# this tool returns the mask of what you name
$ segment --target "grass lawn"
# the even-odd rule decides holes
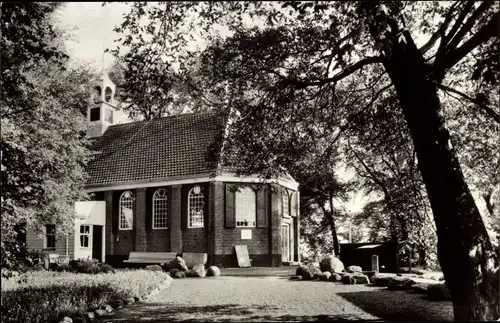
[[[58,319],[64,316],[70,316],[83,315],[90,311],[101,308],[105,304],[112,305],[122,303],[128,299],[136,297],[141,298],[147,295],[162,283],[169,279],[167,273],[142,270],[127,270],[114,273],[94,274],[78,274],[66,272],[39,271],[26,273],[19,277],[7,280],[1,279],[2,322],[45,322]],[[22,277],[26,278],[26,282],[20,283],[16,282]]]

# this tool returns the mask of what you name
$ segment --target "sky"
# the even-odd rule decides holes
[[[129,9],[128,5],[124,3],[108,3],[103,7],[101,2],[67,2],[59,11],[55,18],[58,25],[72,34],[72,39],[66,42],[71,54],[70,57],[75,62],[86,62],[101,67],[103,62],[103,50],[106,48],[114,49],[114,45],[113,41],[117,38],[118,34],[113,31],[113,28],[121,23],[123,14],[127,13]],[[112,61],[112,55],[108,53],[104,55],[104,68],[109,67]]]

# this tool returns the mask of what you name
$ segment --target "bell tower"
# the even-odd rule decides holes
[[[98,137],[102,135],[107,129],[111,125],[118,123],[116,119],[118,118],[119,111],[117,108],[117,103],[114,97],[115,95],[116,87],[109,77],[109,76],[104,70],[102,76],[91,83],[92,91],[87,112],[87,117],[88,133],[90,138]]]

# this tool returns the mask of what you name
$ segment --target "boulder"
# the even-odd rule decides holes
[[[72,318],[65,316],[65,318],[64,316],[60,322],[61,323],[73,323],[73,322]]]
[[[359,273],[355,273],[351,276],[354,278],[355,282],[355,284],[370,284],[370,280],[367,275],[366,275]]]
[[[319,267],[313,266],[311,266],[309,267],[311,271],[314,274],[312,275],[317,274],[321,274],[322,272]]]
[[[103,308],[105,310],[109,313],[113,312],[113,310],[112,306],[111,306],[107,304],[108,305],[104,305]]]
[[[188,271],[188,268],[184,259],[179,256],[176,257],[176,258],[169,262],[166,266],[167,271],[171,271],[173,269],[177,269],[184,272]]]
[[[356,282],[356,281],[353,275],[351,274],[346,274],[342,276],[342,282],[345,284],[355,284]]]
[[[115,309],[119,309],[123,306],[124,302],[124,301],[120,299],[117,299],[112,301],[111,300],[110,305]]]
[[[427,294],[430,300],[437,301],[447,301],[451,300],[451,297],[449,292],[445,284],[443,283],[444,284],[437,283],[439,284],[433,284],[428,286],[427,290]]]
[[[187,271],[186,274],[187,277],[204,277],[206,276],[206,272],[204,267],[205,266],[201,264],[193,266],[193,269]]]
[[[309,267],[304,267],[303,269],[302,267],[301,274],[302,280],[312,280],[314,275]]]
[[[342,276],[336,273],[334,273],[330,276],[329,280],[333,282],[338,282],[342,280]]]
[[[108,312],[106,310],[102,309],[98,309],[96,310],[95,311],[95,315],[98,317],[103,317],[108,315]]]
[[[414,285],[413,284],[412,289],[413,291],[418,294],[427,294],[429,284],[422,283],[418,283]]]
[[[374,275],[372,278],[372,282],[375,286],[382,287],[387,287],[391,279],[392,278],[388,276],[384,276]]]
[[[173,275],[172,277],[175,278],[185,278],[186,276],[186,272],[184,271],[176,271]]]
[[[87,313],[86,317],[90,320],[96,319],[95,318],[95,313],[93,312],[87,312]]]
[[[146,270],[153,271],[163,271],[162,267],[159,265],[149,265],[145,267]]]
[[[302,275],[302,271],[305,270],[307,270],[308,267],[304,265],[299,265],[299,267],[297,267],[296,271],[296,275]]]
[[[346,271],[349,273],[362,272],[362,268],[359,266],[351,265],[353,266],[348,266]]]
[[[324,258],[320,263],[320,270],[323,272],[327,271],[331,273],[339,273],[345,271],[345,268],[343,263],[337,257],[333,256],[330,257],[326,258]]]
[[[389,290],[407,290],[413,288],[411,287],[417,283],[413,280],[409,278],[401,277],[396,276],[391,278],[387,286]]]
[[[218,267],[214,266],[210,266],[207,270],[206,272],[206,276],[211,276],[216,277],[220,276],[220,269]]]
[[[316,274],[318,275],[318,280],[323,281],[328,281],[331,275],[333,275],[328,271],[326,271],[320,274]]]

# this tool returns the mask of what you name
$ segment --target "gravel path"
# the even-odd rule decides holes
[[[319,321],[368,320],[375,321],[400,320],[425,321],[429,320],[446,321],[452,320],[450,302],[435,303],[425,300],[422,296],[406,292],[395,292],[362,285],[345,285],[337,283],[313,281],[292,281],[282,277],[238,277],[222,276],[215,278],[189,278],[173,280],[171,286],[150,299],[127,307],[102,321],[107,322],[205,322],[292,321]]]

